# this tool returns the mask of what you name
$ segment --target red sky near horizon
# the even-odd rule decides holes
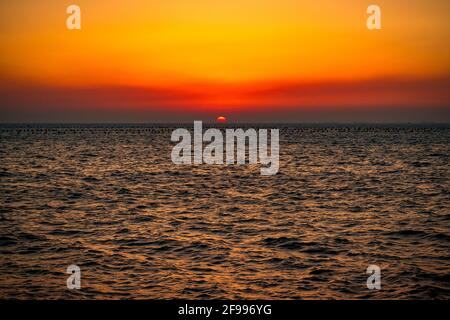
[[[0,122],[61,121],[67,122],[138,121],[166,122],[199,119],[207,120],[223,114],[237,121],[353,121],[450,121],[450,29],[448,25],[450,2],[443,0],[376,1],[352,0],[335,1],[263,0],[229,0],[225,2],[202,0],[173,0],[169,1],[131,0],[127,1],[81,0],[73,2],[81,7],[81,30],[66,30],[67,1],[58,0],[26,1],[0,2],[0,82]],[[366,7],[374,3],[381,7],[382,30],[369,31],[366,27]]]

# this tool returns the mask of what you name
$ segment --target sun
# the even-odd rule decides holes
[[[227,122],[227,118],[223,116],[220,116],[216,118],[216,122],[219,123],[225,123]]]

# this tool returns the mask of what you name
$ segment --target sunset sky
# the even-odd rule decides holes
[[[78,0],[74,1],[50,0],[17,0],[0,2],[0,122],[63,122],[160,122],[210,120],[222,114],[237,122],[260,121],[429,121],[450,122],[450,0],[399,0],[395,1],[333,0],[231,0],[223,1],[201,0]],[[369,31],[366,27],[366,7],[371,4],[380,5],[382,14],[382,30]],[[74,3],[81,7],[81,30],[67,30],[66,25],[66,7]]]

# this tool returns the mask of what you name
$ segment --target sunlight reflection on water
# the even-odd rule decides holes
[[[144,299],[167,298],[244,298],[251,299],[355,298],[450,298],[449,264],[450,224],[449,169],[448,165],[450,129],[446,128],[385,127],[381,128],[280,126],[280,173],[275,176],[264,177],[259,174],[259,166],[174,166],[171,161],[170,126],[143,126],[0,126],[0,221],[0,298],[129,298]],[[78,264],[82,270],[82,291],[68,291],[65,286],[67,265]],[[366,269],[371,263],[382,267],[382,290],[375,292],[366,289]]]

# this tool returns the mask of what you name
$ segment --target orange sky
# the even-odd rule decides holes
[[[3,84],[0,93],[1,110],[6,119],[14,109],[19,113],[46,107],[56,109],[165,110],[169,109],[233,113],[251,110],[305,109],[337,107],[368,108],[378,105],[402,108],[409,106],[449,108],[450,50],[450,2],[446,0],[399,0],[395,1],[329,0],[302,1],[298,0],[232,0],[222,1],[200,0],[78,0],[73,2],[80,6],[82,14],[82,31],[69,31],[65,27],[67,0],[16,1],[0,2],[0,80]],[[382,9],[382,30],[370,31],[366,28],[366,7],[374,2]]]

